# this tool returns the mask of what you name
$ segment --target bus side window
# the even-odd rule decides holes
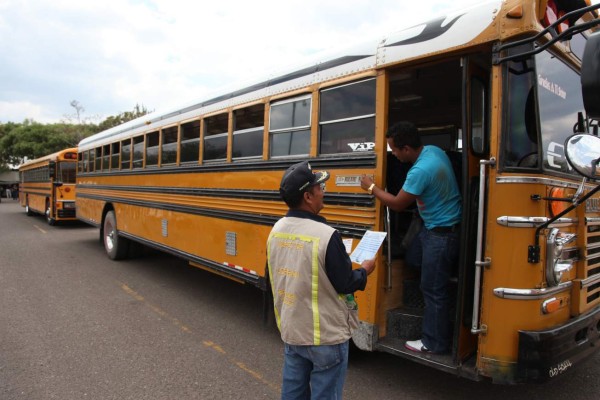
[[[234,111],[234,130],[233,135],[232,158],[260,157],[263,153],[264,112],[264,104],[261,104]]]
[[[120,145],[120,144],[120,142],[116,142],[111,144],[111,158],[110,169],[113,170],[118,170],[119,168]]]
[[[103,151],[102,162],[102,169],[103,171],[107,171],[109,170],[110,156],[110,145],[107,144],[102,147]]]
[[[94,171],[95,159],[95,151],[94,149],[87,151],[88,155],[88,161],[89,159],[88,166],[87,172],[92,172]]]
[[[193,162],[199,162],[200,127],[200,123],[199,119],[194,121],[188,122],[181,125],[180,163]]]
[[[128,139],[121,142],[121,169],[130,169],[131,153],[131,139]]]
[[[228,115],[226,113],[204,119],[205,121],[204,150],[203,159],[204,161],[219,160],[226,160],[227,158],[228,121]]]
[[[133,138],[133,159],[132,168],[140,168],[143,166],[144,148],[144,135]]]
[[[346,153],[372,151],[375,143],[375,79],[370,79],[361,82],[348,84],[322,90],[320,100],[320,143],[319,154],[325,154]]]
[[[159,138],[159,131],[154,131],[146,135],[146,167],[155,166],[159,165],[158,164]]]
[[[161,165],[175,164],[177,160],[177,150],[178,128],[177,126],[162,129],[161,159]]]
[[[102,163],[102,149],[103,148],[99,147],[95,149],[95,171],[101,171]]]
[[[270,106],[270,122],[269,126],[270,150],[270,157],[297,155],[308,155],[310,151],[310,135],[312,99],[310,95],[274,103]]]

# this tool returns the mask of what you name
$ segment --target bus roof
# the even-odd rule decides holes
[[[252,85],[202,101],[196,101],[174,109],[149,114],[84,139],[79,144],[80,151],[90,149],[107,140],[114,141],[140,133],[216,111],[294,90],[312,84],[319,83],[421,57],[427,54],[434,54],[467,46],[475,42],[486,42],[497,38],[497,33],[485,35],[501,8],[502,0],[491,0],[421,23],[388,35],[379,40],[375,40],[356,45],[340,52],[330,53],[326,58],[302,68],[266,79]]]
[[[37,164],[44,163],[48,161],[55,161],[63,155],[67,153],[74,153],[76,154],[78,150],[76,146],[73,148],[69,148],[44,156],[28,161],[19,166],[19,171],[33,167]],[[77,159],[76,157],[70,161],[76,161]]]

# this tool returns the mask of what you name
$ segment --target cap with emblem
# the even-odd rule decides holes
[[[283,199],[292,199],[300,195],[310,187],[324,182],[328,180],[330,176],[327,171],[321,171],[314,173],[308,161],[304,161],[293,165],[287,169],[282,178],[280,185],[280,194]]]

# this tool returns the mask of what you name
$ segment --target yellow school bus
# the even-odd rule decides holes
[[[386,352],[461,376],[503,383],[542,381],[557,377],[595,352],[600,344],[600,203],[592,155],[600,152],[593,135],[598,130],[598,70],[581,74],[585,68],[598,68],[598,8],[585,1],[493,0],[415,25],[305,67],[260,81],[254,85],[165,112],[157,112],[86,138],[78,144],[77,218],[98,227],[107,253],[113,260],[127,257],[132,246],[144,245],[177,255],[193,265],[269,292],[266,262],[266,240],[273,224],[288,211],[277,190],[283,173],[290,165],[308,159],[314,169],[330,171],[322,214],[342,235],[350,252],[368,229],[388,233],[377,259],[377,267],[364,292],[356,292],[361,323],[352,340],[362,350]],[[416,354],[404,349],[404,342],[419,338],[423,305],[416,273],[405,266],[403,241],[415,211],[392,212],[359,187],[362,174],[372,175],[377,185],[394,194],[401,188],[408,166],[399,163],[388,150],[385,137],[388,126],[403,119],[417,124],[424,144],[441,146],[452,160],[463,198],[460,258],[452,277],[453,352],[447,355]]]
[[[19,167],[20,183],[20,203],[25,209],[27,215],[40,214],[45,216],[48,224],[53,225],[60,221],[76,221],[75,192],[77,157],[77,148],[69,148],[25,163]]]

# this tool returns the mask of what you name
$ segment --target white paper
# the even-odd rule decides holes
[[[366,260],[373,259],[378,251],[382,243],[386,236],[386,232],[372,231],[366,231],[365,234],[355,249],[352,253],[350,257],[351,261],[360,264]]]
[[[343,239],[343,243],[345,247],[347,253],[350,254],[352,249],[353,239]]]

